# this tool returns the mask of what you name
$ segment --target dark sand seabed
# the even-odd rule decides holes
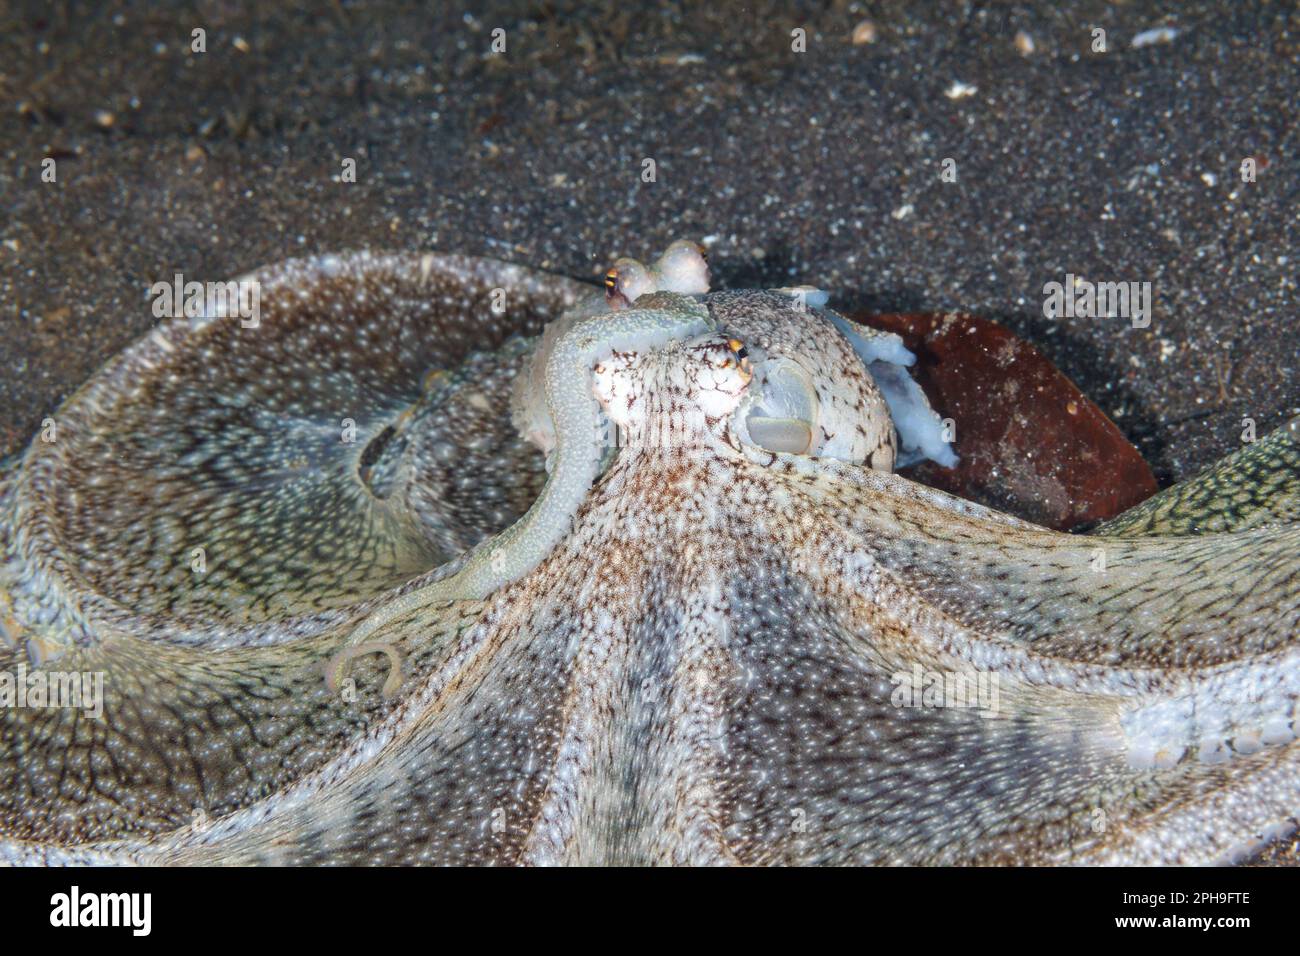
[[[716,286],[818,284],[844,309],[967,311],[1000,321],[1039,347],[1118,423],[1166,483],[1186,477],[1237,446],[1246,416],[1264,433],[1300,410],[1298,131],[1300,15],[1293,3],[823,4],[686,4],[503,2],[471,5],[370,2],[259,4],[215,0],[194,4],[106,4],[74,11],[42,2],[0,4],[0,455],[20,449],[62,398],[154,322],[146,297],[151,283],[174,275],[217,280],[287,257],[358,248],[423,249],[486,255],[593,279],[617,254],[651,255],[675,237],[708,238]],[[1151,327],[1134,330],[1125,319],[1045,319],[1042,287],[1071,273],[1096,281],[1151,282]],[[865,18],[875,23],[875,42],[853,45],[849,34]],[[1134,46],[1136,34],[1167,25],[1164,41]],[[41,160],[56,157],[58,183],[41,183]],[[207,53],[189,53],[193,28],[207,30]],[[357,160],[357,182],[338,181],[344,157]],[[494,28],[506,30],[506,53],[489,54]],[[1091,52],[1092,29],[1105,28],[1108,52]],[[806,53],[791,52],[791,29],[806,30]],[[944,158],[956,161],[957,182],[939,181]],[[1241,161],[1256,160],[1257,182],[1241,182]],[[644,159],[656,161],[657,182],[641,182]],[[1294,857],[1293,840],[1264,855]]]

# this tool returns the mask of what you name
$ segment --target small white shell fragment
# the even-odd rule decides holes
[[[1177,36],[1179,31],[1173,27],[1163,26],[1143,31],[1135,35],[1131,41],[1131,46],[1136,49],[1152,45],[1172,42]]]
[[[852,33],[851,38],[853,45],[863,45],[873,43],[876,41],[878,34],[877,28],[873,22],[869,20],[863,20],[856,25]]]

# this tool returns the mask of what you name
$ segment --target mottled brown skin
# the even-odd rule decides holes
[[[712,296],[719,335],[637,354],[618,370],[630,390],[625,440],[557,548],[537,567],[483,601],[427,602],[386,621],[377,635],[402,653],[404,680],[394,698],[381,699],[385,657],[357,657],[345,693],[329,693],[320,671],[360,619],[464,562],[458,554],[512,521],[540,485],[540,456],[517,441],[505,402],[529,337],[578,300],[582,286],[475,259],[397,257],[282,267],[267,286],[262,337],[238,338],[234,329],[163,329],[171,349],[142,347],[105,371],[56,416],[66,425],[54,447],[34,446],[0,492],[10,644],[0,647],[0,672],[43,652],[52,668],[108,671],[103,721],[70,710],[0,709],[0,849],[9,860],[208,863],[959,863],[1206,862],[1233,858],[1293,826],[1300,799],[1300,748],[1277,729],[1294,721],[1300,600],[1300,522],[1279,502],[1296,488],[1295,424],[1097,538],[1056,533],[858,464],[764,451],[742,442],[728,416],[708,414],[699,385],[748,315],[783,315],[764,294]],[[899,704],[897,676],[914,668],[997,677],[996,708]],[[225,576],[189,579],[189,546],[198,540]],[[171,512],[189,516],[178,537],[149,529]],[[494,316],[484,298],[506,287],[507,313]],[[354,418],[357,442],[338,444],[337,422]],[[1196,720],[1153,719],[1186,704]],[[1225,518],[1222,490],[1241,500]]]

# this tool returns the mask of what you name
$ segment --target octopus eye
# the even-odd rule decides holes
[[[732,352],[736,353],[737,357],[742,360],[748,357],[748,350],[740,340],[733,338],[728,341],[728,346]]]
[[[613,295],[617,293],[619,274],[617,268],[610,268],[607,272],[604,278],[604,284],[608,295]]]

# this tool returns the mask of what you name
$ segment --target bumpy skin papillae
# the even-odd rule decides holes
[[[207,654],[206,649],[119,638],[100,647],[111,689],[101,723],[59,711],[9,711],[0,773],[6,855],[16,859],[159,860],[169,862],[1203,862],[1231,858],[1293,825],[1300,801],[1300,753],[1294,739],[1300,526],[1285,511],[1241,530],[1190,536],[1083,537],[1057,534],[848,461],[772,452],[743,442],[735,422],[752,386],[727,360],[732,335],[809,348],[805,367],[824,370],[838,408],[873,408],[877,396],[848,361],[847,343],[806,333],[816,315],[781,309],[771,296],[708,296],[717,330],[611,358],[590,383],[624,432],[624,445],[573,517],[573,527],[535,567],[481,601],[411,605],[374,634],[407,654],[407,679],[393,702],[378,702],[382,659],[358,661],[359,702],[347,706],[302,669],[342,640],[342,633]],[[995,677],[996,700],[899,702],[897,676],[913,671]],[[1231,471],[1271,488],[1295,482],[1295,458],[1280,455],[1269,465]],[[510,428],[504,410],[482,424],[491,433]],[[1196,484],[1171,498],[1200,501]]]

